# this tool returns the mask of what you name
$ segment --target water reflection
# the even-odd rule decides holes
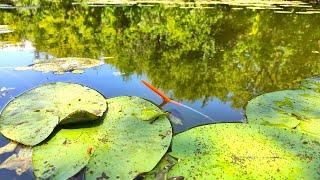
[[[35,10],[7,10],[0,13],[0,24],[8,24],[17,32],[1,35],[1,42],[16,43],[26,39],[32,42],[36,49],[34,57],[41,56],[40,52],[57,57],[88,57],[92,58],[115,57],[105,59],[106,63],[118,69],[122,73],[123,80],[132,82],[132,77],[145,75],[153,84],[172,95],[173,99],[190,102],[193,106],[197,104],[206,111],[206,107],[216,99],[222,102],[230,103],[233,108],[243,108],[248,100],[257,95],[275,90],[295,88],[301,79],[319,74],[320,28],[320,15],[275,14],[272,10],[255,11],[243,9],[235,10],[228,6],[216,6],[210,9],[192,9],[170,8],[165,6],[143,7],[136,6],[124,7],[99,7],[73,6],[65,4],[56,4]]]

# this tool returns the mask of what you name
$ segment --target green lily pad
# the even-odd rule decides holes
[[[36,60],[35,63],[29,66],[25,67],[19,67],[14,70],[32,70],[44,72],[44,73],[53,72],[56,74],[63,74],[66,72],[71,72],[75,74],[79,74],[83,73],[85,69],[94,67],[99,66],[103,63],[98,59],[82,58],[69,57],[67,58],[60,58],[40,60]]]
[[[137,97],[123,97],[118,97],[107,100],[109,109],[104,121],[100,124],[96,124],[92,127],[87,127],[79,129],[61,129],[51,140],[33,148],[33,164],[35,176],[41,179],[45,178],[56,179],[67,179],[75,174],[86,165],[86,179],[97,179],[101,178],[120,179],[132,179],[141,173],[152,170],[169,148],[172,136],[172,130],[170,122],[167,117],[159,108],[150,102]],[[150,113],[142,110],[149,109],[157,110],[158,115],[155,119],[155,113]]]
[[[39,179],[56,179],[58,180],[67,179],[71,177],[77,173],[87,165],[91,156],[91,149],[96,148],[95,144],[98,136],[97,128],[94,127],[92,128],[66,129],[62,129],[47,142],[38,146],[33,147],[32,163],[35,176]]]
[[[267,126],[242,124],[218,124],[216,125],[208,125],[195,128],[179,134],[173,137],[172,146],[172,150],[169,154],[179,160],[173,163],[166,158],[158,165],[163,168],[155,168],[160,172],[164,172],[167,167],[167,172],[166,176],[170,178],[175,177],[183,177],[187,179],[320,179],[320,146],[319,142],[307,136],[295,131]],[[163,177],[161,173],[153,173],[146,178],[149,179],[156,179],[155,175]],[[170,166],[163,166],[165,162]]]
[[[248,122],[252,124],[258,124],[269,125],[299,130],[310,134],[319,138],[320,136],[320,94],[315,92],[311,90],[283,90],[285,91],[280,91],[264,94],[253,99],[249,102],[246,108],[246,114]]]
[[[38,87],[24,93],[11,101],[2,112],[0,116],[0,132],[6,137],[17,142],[27,145],[35,145],[46,139],[51,133],[56,126],[60,123],[64,124],[76,122],[89,121],[97,120],[103,115],[107,108],[107,105],[103,96],[95,90],[89,88],[78,84],[62,83],[53,83]]]

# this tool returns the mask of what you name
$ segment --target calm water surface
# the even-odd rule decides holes
[[[312,8],[282,8],[283,13],[279,13],[275,10],[255,10],[224,5],[211,6],[205,9],[197,8],[190,9],[160,5],[148,7],[144,6],[114,6],[94,7],[66,4],[50,4],[34,8],[0,9],[0,24],[8,24],[14,33],[0,34],[0,87],[15,88],[0,96],[0,109],[14,97],[29,89],[42,84],[61,81],[79,83],[94,88],[107,97],[112,97],[126,95],[142,97],[161,105],[161,99],[142,84],[140,80],[146,80],[162,90],[171,97],[213,118],[216,122],[242,122],[244,118],[243,111],[247,102],[255,96],[268,92],[296,88],[302,79],[320,74],[320,14],[302,14],[298,11],[317,11]],[[35,59],[46,59],[56,57],[79,57],[100,59],[106,63],[99,67],[88,69],[82,74],[68,73],[61,75],[31,71],[14,71],[14,67],[31,65]],[[162,108],[182,118],[183,125],[173,124],[176,133],[201,124],[214,123],[188,110],[168,104]],[[32,173],[28,172],[17,178],[12,171],[0,170],[0,179],[32,179]],[[0,155],[1,163],[11,154]],[[1,138],[0,147],[8,142],[5,138]]]

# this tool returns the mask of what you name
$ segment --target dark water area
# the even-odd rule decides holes
[[[174,131],[177,133],[202,124],[228,122],[243,122],[245,118],[243,113],[247,102],[254,97],[264,93],[280,90],[296,88],[302,79],[320,74],[320,14],[297,13],[307,11],[316,11],[316,7],[301,7],[282,9],[283,14],[274,9],[265,9],[261,10],[223,5],[207,6],[211,8],[191,8],[171,7],[163,5],[147,6],[106,6],[96,7],[76,5],[65,3],[56,3],[38,7],[13,9],[4,8],[0,9],[0,25],[8,25],[15,32],[0,34],[0,88],[13,88],[0,94],[0,109],[4,107],[11,99],[27,90],[46,83],[55,82],[74,82],[96,89],[108,98],[125,95],[142,97],[160,105],[163,100],[142,84],[140,80],[146,80],[166,93],[173,99],[211,117],[213,122],[192,111],[170,104],[161,107],[181,118],[182,124],[173,124]],[[62,75],[32,71],[14,71],[15,67],[31,65],[36,59],[48,59],[56,57],[75,57],[100,59],[105,65],[88,69],[82,74],[66,73]],[[0,170],[0,179],[32,179],[32,172],[26,173],[18,178],[13,171]],[[5,145],[9,141],[1,137],[0,146]],[[0,157],[2,163],[9,155],[5,154]]]

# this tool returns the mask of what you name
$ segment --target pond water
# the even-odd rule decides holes
[[[12,88],[0,93],[0,110],[14,97],[29,89],[46,83],[59,81],[79,83],[94,88],[107,97],[112,97],[126,95],[142,97],[160,105],[162,101],[159,97],[142,84],[140,80],[146,80],[167,94],[173,99],[211,117],[215,121],[211,121],[188,109],[170,104],[161,107],[180,118],[183,124],[173,124],[175,133],[203,124],[226,122],[243,122],[245,118],[243,112],[247,102],[255,96],[269,92],[297,87],[302,79],[320,74],[320,14],[315,5],[285,6],[278,5],[271,8],[241,5],[231,6],[226,4],[208,5],[201,7],[166,4],[143,4],[127,6],[94,6],[65,3],[50,3],[38,6],[14,8],[4,5],[0,6],[0,25],[8,25],[13,32],[0,33],[0,88]],[[36,59],[49,59],[56,57],[76,57],[100,59],[105,63],[101,66],[88,69],[82,74],[66,73],[62,75],[32,71],[14,71],[15,67],[31,65]],[[26,173],[18,178],[13,171],[0,170],[0,179],[34,179],[31,172]],[[0,147],[9,142],[3,136],[0,140]],[[0,157],[1,162],[11,155],[5,154]]]

